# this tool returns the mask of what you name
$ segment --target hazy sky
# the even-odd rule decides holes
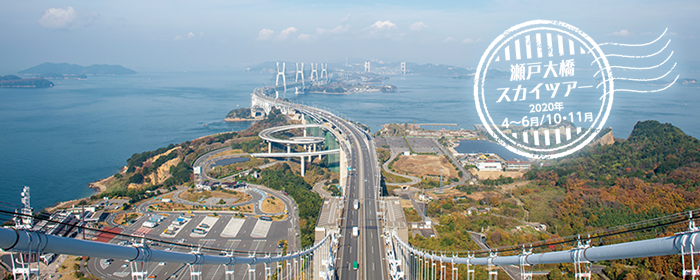
[[[697,49],[700,37],[700,1],[623,1],[609,0],[571,1],[404,1],[325,1],[321,3],[301,0],[283,1],[94,1],[65,1],[1,0],[0,8],[0,74],[8,74],[45,62],[66,62],[84,65],[99,64],[120,64],[138,71],[216,70],[275,60],[314,62],[344,62],[346,57],[365,60],[404,61],[447,64],[474,68],[484,50],[493,39],[513,25],[533,19],[547,19],[563,21],[580,28],[598,42],[642,43],[652,40],[667,28],[677,60],[700,60]]]

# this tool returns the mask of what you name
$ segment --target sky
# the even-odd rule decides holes
[[[607,0],[573,1],[511,1],[507,0],[485,1],[327,1],[320,2],[300,0],[282,1],[166,1],[98,0],[84,1],[2,0],[0,6],[0,75],[9,74],[46,62],[64,62],[86,66],[94,64],[117,64],[139,71],[198,71],[235,69],[268,61],[329,62],[333,63],[344,62],[346,58],[359,61],[372,60],[443,64],[474,68],[490,42],[510,27],[529,20],[542,19],[563,21],[579,28],[598,42],[643,43],[655,39],[667,28],[675,58],[680,61],[699,61],[700,57],[696,47],[700,42],[700,1],[629,1]]]

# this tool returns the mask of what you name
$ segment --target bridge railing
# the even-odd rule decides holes
[[[573,248],[559,251],[535,253],[521,249],[520,254],[499,256],[497,250],[493,250],[483,257],[475,257],[473,252],[460,252],[436,252],[414,247],[400,239],[395,232],[391,234],[392,241],[399,249],[408,273],[408,279],[422,278],[425,274],[439,273],[439,271],[432,268],[447,264],[458,265],[465,265],[469,268],[476,265],[488,266],[490,272],[495,272],[495,266],[517,265],[521,267],[521,273],[532,275],[531,267],[540,264],[573,263],[576,270],[577,279],[590,278],[590,263],[601,261],[675,255],[682,255],[684,268],[683,275],[700,276],[700,267],[696,261],[700,254],[700,227],[695,226],[693,215],[698,210],[687,212],[688,230],[671,236],[599,246],[591,246],[590,239],[579,240]],[[519,248],[527,248],[526,246],[532,244],[522,244]],[[521,275],[525,280],[527,275]],[[469,270],[473,273],[473,269]]]

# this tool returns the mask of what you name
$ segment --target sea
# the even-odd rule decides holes
[[[96,193],[87,184],[118,173],[131,155],[215,133],[241,130],[249,127],[250,123],[227,123],[222,120],[231,109],[250,107],[250,95],[255,88],[274,84],[274,74],[239,71],[218,71],[214,72],[146,72],[122,76],[91,76],[86,80],[54,80],[55,87],[38,89],[0,89],[0,202],[6,210],[20,204],[20,193],[23,186],[30,186],[33,209],[42,209],[62,201],[86,197]],[[348,119],[368,125],[372,131],[377,131],[386,123],[452,123],[466,129],[473,129],[481,121],[475,111],[472,79],[456,79],[445,77],[407,75],[403,76],[390,76],[386,83],[398,86],[398,91],[392,93],[372,92],[347,95],[295,94],[293,88],[280,93],[281,97],[297,102],[324,108]],[[672,123],[694,137],[700,137],[698,124],[700,103],[698,84],[676,85],[660,93],[616,93],[612,111],[606,125],[612,127],[615,137],[626,138],[637,121],[651,119]]]

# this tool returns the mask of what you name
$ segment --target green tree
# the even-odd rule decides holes
[[[550,280],[562,280],[566,279],[563,275],[561,269],[560,271],[559,267],[555,267],[554,269],[550,270],[548,274],[547,275],[547,279]]]

